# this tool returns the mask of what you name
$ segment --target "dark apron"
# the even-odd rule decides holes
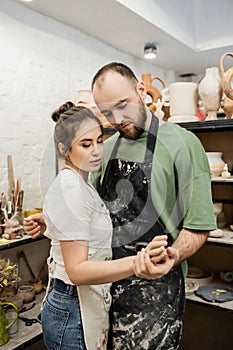
[[[161,278],[153,281],[133,276],[114,283],[112,287],[113,302],[111,315],[112,321],[112,334],[110,333],[109,349],[134,350],[151,349],[177,349],[181,332],[185,298],[183,276],[180,264],[171,270],[168,274]],[[117,259],[131,255],[134,255],[157,235],[168,234],[168,245],[172,245],[172,237],[166,230],[153,205],[151,195],[151,173],[153,156],[158,128],[158,119],[153,115],[148,137],[145,158],[143,163],[138,163],[116,159],[116,154],[122,137],[118,138],[107,166],[102,185],[99,192],[109,209],[113,225],[113,258]],[[130,148],[136,141],[128,140]]]

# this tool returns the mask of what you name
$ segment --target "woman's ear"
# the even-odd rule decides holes
[[[145,85],[144,82],[140,81],[139,83],[138,81],[136,88],[138,93],[142,99],[144,101],[147,95],[147,90]]]
[[[58,149],[61,154],[65,156],[65,145],[61,143],[58,143]]]

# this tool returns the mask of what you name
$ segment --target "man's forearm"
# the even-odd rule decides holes
[[[191,231],[186,229],[182,229],[178,237],[172,246],[173,248],[177,249],[179,257],[178,258],[176,262],[176,264],[177,264],[188,258],[196,252],[205,242],[208,236],[209,232],[210,231]]]

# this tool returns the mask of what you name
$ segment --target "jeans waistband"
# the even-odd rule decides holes
[[[75,285],[66,284],[66,283],[59,279],[55,278],[56,279],[52,280],[52,286],[56,289],[66,293],[71,296],[77,296],[77,286]]]

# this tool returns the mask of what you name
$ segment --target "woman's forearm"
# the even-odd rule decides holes
[[[72,283],[79,285],[101,284],[106,283],[113,282],[125,278],[134,274],[133,269],[133,262],[136,257],[128,257],[117,260],[105,261],[93,261],[87,260],[82,262],[76,266],[66,267],[68,275]]]

